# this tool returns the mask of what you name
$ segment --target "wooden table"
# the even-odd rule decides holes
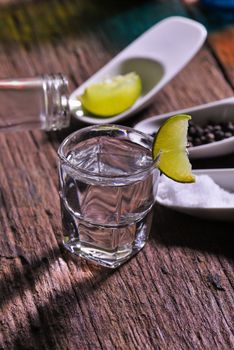
[[[172,350],[205,349],[230,350],[234,348],[233,290],[234,284],[233,257],[233,224],[197,219],[155,205],[155,216],[149,241],[141,252],[130,261],[115,271],[97,267],[65,252],[61,244],[62,235],[57,187],[57,161],[56,150],[63,137],[80,126],[75,121],[66,132],[48,134],[41,131],[0,134],[0,141],[0,317],[0,349],[47,349],[112,350],[159,349]],[[132,125],[141,119],[152,115],[232,96],[234,87],[234,28],[231,24],[233,18],[223,18],[221,11],[213,13],[193,2],[165,1],[50,0],[46,1],[0,1],[0,77],[15,77],[30,76],[46,73],[64,72],[69,78],[71,91],[84,81],[135,38],[162,18],[174,15],[188,16],[203,22],[209,31],[208,41],[188,66],[155,97],[154,103],[127,124]],[[194,167],[234,167],[234,158],[233,154],[222,158],[194,162]]]

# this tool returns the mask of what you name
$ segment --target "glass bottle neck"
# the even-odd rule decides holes
[[[70,123],[70,112],[68,95],[67,91],[68,85],[68,80],[63,75],[59,74],[57,75],[48,75],[42,77],[43,81],[43,87],[45,102],[44,109],[45,107],[44,113],[44,117],[42,113],[42,129],[47,130],[57,130],[68,127]]]
[[[70,111],[68,93],[68,80],[61,74],[57,74],[55,75],[46,75],[32,78],[10,79],[0,80],[0,99],[1,103],[0,108],[0,130],[5,131],[10,131],[38,128],[49,131],[50,130],[58,130],[69,126],[70,122]]]

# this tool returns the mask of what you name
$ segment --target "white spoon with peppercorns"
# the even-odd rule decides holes
[[[220,156],[234,152],[234,97],[228,98],[205,104],[171,112],[169,113],[151,117],[136,124],[134,128],[148,134],[154,135],[166,119],[174,115],[181,114],[188,114],[193,117],[188,129],[188,142],[189,158],[206,158]]]

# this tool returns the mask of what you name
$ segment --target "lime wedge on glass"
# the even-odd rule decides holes
[[[156,135],[154,139],[152,150],[153,159],[156,160],[156,164],[162,173],[168,177],[178,182],[188,183],[195,182],[195,177],[192,173],[192,169],[188,157],[187,148],[186,150],[187,142],[187,138],[188,122],[191,116],[184,114],[179,115],[167,119],[165,123],[161,126]]]
[[[142,86],[140,77],[136,73],[132,72],[125,75],[119,75],[88,86],[80,97],[81,102],[83,107],[89,112],[95,115],[102,117],[107,117],[115,115],[121,113],[131,107],[141,94]]]

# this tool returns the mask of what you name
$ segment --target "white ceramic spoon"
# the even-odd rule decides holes
[[[234,122],[234,97],[228,98],[190,108],[179,110],[164,114],[152,117],[144,120],[135,125],[134,128],[143,132],[147,134],[151,134],[155,133],[166,119],[174,115],[178,114],[182,114],[186,113],[191,115],[193,122],[199,125],[205,125],[209,121],[217,122],[218,123],[228,121]],[[230,137],[220,141],[218,141],[208,144],[189,148],[189,158],[202,158],[220,156],[234,152],[234,137]]]
[[[155,94],[185,66],[197,52],[206,38],[207,32],[204,26],[193,20],[181,17],[170,17],[157,24],[147,31],[121,52],[77,89],[70,95],[70,105],[74,115],[78,119],[88,124],[95,124],[112,123],[126,118],[135,113],[150,103]],[[109,118],[100,118],[90,115],[85,115],[77,98],[81,95],[86,87],[93,83],[101,81],[106,78],[128,73],[134,71],[140,75],[142,82],[142,94],[131,108],[120,114]]]
[[[166,206],[174,210],[191,215],[196,217],[215,220],[234,221],[234,167],[229,169],[219,169],[195,170],[192,172],[196,175],[200,175],[205,174],[211,177],[214,181],[218,185],[225,190],[233,193],[233,207],[224,208],[220,206],[215,207],[208,207],[204,208],[191,206],[167,205],[161,200],[159,196],[157,197],[157,201],[162,205]],[[183,184],[183,186],[190,186],[190,184]]]

